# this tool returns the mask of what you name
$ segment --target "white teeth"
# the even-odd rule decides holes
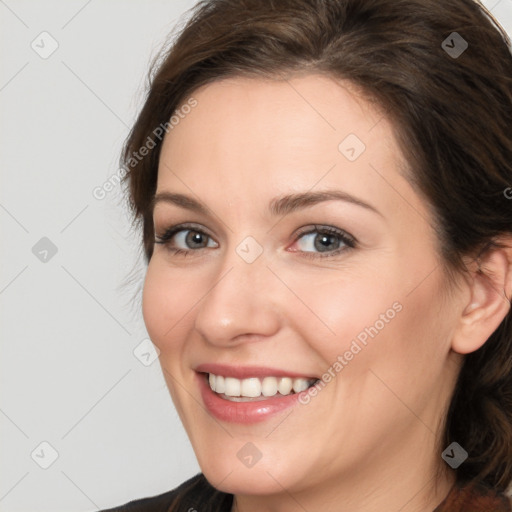
[[[262,384],[258,378],[249,378],[241,381],[241,391],[240,396],[249,397],[256,397],[260,396],[262,388]]]
[[[292,393],[298,393],[307,389],[316,381],[313,379],[297,378],[293,379],[289,377],[265,377],[261,380],[255,377],[244,379],[238,379],[231,377],[217,376],[210,373],[208,379],[210,387],[213,391],[219,394],[223,394],[228,397],[245,397],[249,398],[268,397],[276,396],[279,392],[280,395],[288,395]]]
[[[262,386],[262,394],[267,397],[273,396],[277,394],[278,388],[277,378],[275,377],[266,377],[263,379]]]
[[[215,376],[215,391],[218,393],[225,393],[225,378],[222,376]]]
[[[302,378],[298,378],[293,380],[293,390],[297,393],[298,393],[307,389],[308,389],[309,385],[308,380]]]
[[[229,377],[225,377],[225,389],[224,393],[228,396],[241,396],[241,381],[238,379]]]
[[[280,379],[278,383],[278,390],[280,394],[285,395],[290,394],[290,393],[293,388],[293,382],[291,378],[287,377]]]

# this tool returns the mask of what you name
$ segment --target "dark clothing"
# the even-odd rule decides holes
[[[512,499],[503,494],[495,492],[490,488],[476,485],[468,486],[462,488],[455,484],[445,499],[433,512],[507,512],[512,511]]]
[[[212,512],[218,510],[225,512],[231,512],[233,496],[214,489],[207,481],[202,474],[198,474],[175,489],[156,496],[132,501],[122,506],[105,510],[100,512],[170,512]],[[486,487],[474,485],[461,487],[455,484],[444,500],[437,506],[433,512],[512,512],[512,500],[503,494],[494,491]]]

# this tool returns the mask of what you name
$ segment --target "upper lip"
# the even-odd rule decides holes
[[[258,366],[250,366],[232,365],[213,363],[206,363],[198,365],[195,369],[195,371],[201,373],[209,373],[226,377],[233,377],[239,379],[243,379],[253,377],[258,377],[262,378],[267,376],[280,377],[316,379],[316,377],[309,375],[281,369]]]

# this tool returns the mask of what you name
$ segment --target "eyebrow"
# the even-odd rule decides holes
[[[375,207],[346,192],[338,190],[327,190],[325,191],[297,193],[275,198],[269,203],[269,210],[272,216],[285,215],[301,209],[307,208],[326,201],[337,200],[347,202],[374,212],[383,218],[382,213],[378,211]],[[189,196],[179,193],[162,192],[155,194],[151,203],[151,211],[153,211],[156,205],[162,202],[171,204],[206,216],[209,213],[207,208],[197,200]]]

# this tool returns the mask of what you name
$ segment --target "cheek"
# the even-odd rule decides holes
[[[347,272],[337,279],[330,278],[312,279],[303,277],[288,281],[304,303],[288,309],[289,315],[294,319],[295,325],[328,367],[334,365],[340,355],[348,362],[343,369],[351,367],[350,373],[354,375],[366,368],[387,366],[390,372],[395,365],[396,375],[401,374],[398,370],[404,363],[417,367],[427,358],[434,360],[441,358],[444,353],[450,330],[448,308],[442,305],[442,277],[439,271],[435,272],[411,293],[410,280],[399,267],[387,267],[384,272],[367,267],[364,273]]]
[[[396,280],[394,287],[388,268],[387,284],[378,274],[377,270],[373,271],[367,266],[364,272],[353,269],[327,270],[314,276],[297,273],[288,276],[286,281],[300,301],[292,300],[287,307],[287,313],[308,343],[314,344],[313,349],[322,355],[324,362],[330,365],[348,350],[358,351],[357,345],[352,344],[355,339],[363,350],[375,336],[382,338],[383,334],[401,313],[401,292]]]
[[[187,316],[197,299],[198,294],[191,287],[191,279],[188,280],[188,286],[181,282],[178,274],[162,267],[157,261],[152,260],[149,264],[144,283],[142,305],[143,318],[150,338],[162,353],[178,349],[181,338],[180,333],[186,324]]]

